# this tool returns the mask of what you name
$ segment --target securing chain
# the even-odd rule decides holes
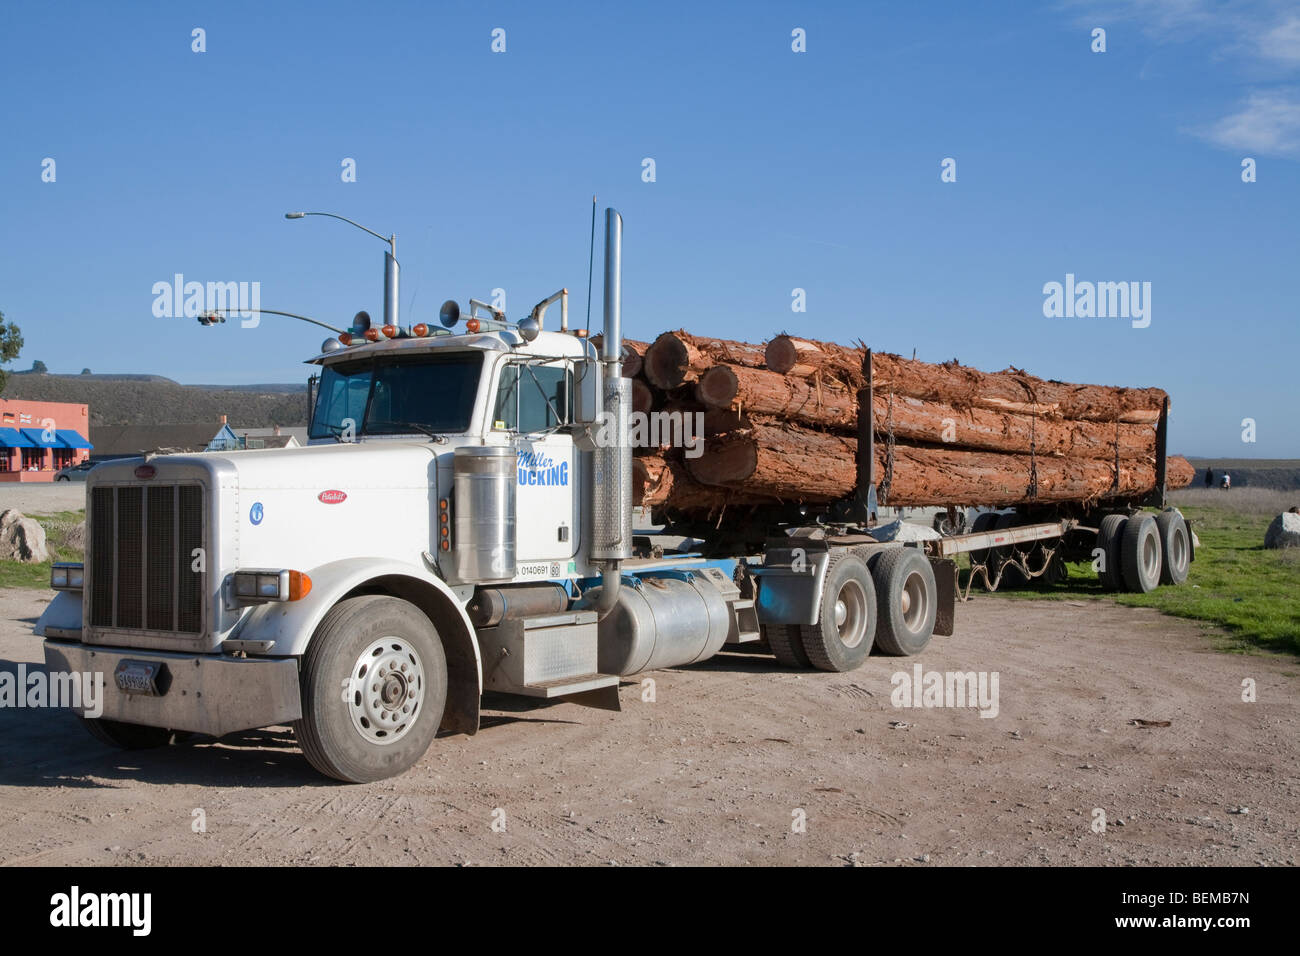
[[[1036,500],[1038,493],[1038,476],[1036,462],[1036,420],[1037,414],[1035,405],[1031,420],[1031,436],[1030,453],[1031,459],[1030,476],[1027,496],[1029,500]]]
[[[1114,468],[1112,488],[1112,492],[1118,492],[1120,485],[1120,414],[1117,410],[1115,421],[1114,456]]]
[[[889,493],[892,482],[895,454],[895,441],[893,417],[893,400],[894,396],[892,390],[888,394],[885,475],[880,484],[879,495],[879,504],[883,506],[887,505]]]

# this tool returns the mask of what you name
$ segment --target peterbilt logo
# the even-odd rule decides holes
[[[321,492],[318,496],[319,501],[326,504],[335,504],[340,503],[346,500],[347,494],[340,490],[327,490]]]

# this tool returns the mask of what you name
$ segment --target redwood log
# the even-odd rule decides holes
[[[1159,388],[1133,388],[1065,383],[1040,379],[1013,367],[997,373],[987,373],[952,362],[937,364],[921,362],[886,353],[875,352],[872,358],[873,387],[878,391],[947,404],[958,408],[979,407],[1003,411],[1044,415],[1054,413],[1065,419],[1150,424],[1157,422],[1166,393]],[[855,388],[861,385],[864,348],[847,348],[837,344],[779,336],[768,342],[765,352],[768,369],[803,378],[817,376],[839,380]]]
[[[873,397],[874,424],[878,434],[886,434],[891,420],[895,437],[912,441],[991,451],[1051,456],[1099,459],[1114,462],[1117,450],[1120,460],[1154,461],[1157,434],[1151,425],[1120,424],[1006,413],[976,406],[958,410],[949,405],[907,397],[894,396],[891,409],[890,397],[876,392]]]
[[[837,382],[819,383],[802,378],[787,376],[766,370],[727,365],[716,365],[703,373],[696,385],[696,397],[705,405],[716,408],[734,407],[755,413],[790,418],[811,424],[832,427],[852,427],[857,419],[857,394]]]
[[[641,373],[643,365],[643,357],[650,344],[647,343],[624,338],[622,346],[621,356],[622,362],[622,377],[635,378]],[[603,334],[595,334],[590,340],[599,354],[603,340]]]
[[[683,331],[662,333],[644,352],[643,369],[646,378],[661,389],[672,389],[696,378],[714,364],[729,363],[759,368],[765,359],[761,346],[736,341],[695,336]]]
[[[655,404],[655,396],[650,386],[640,379],[632,378],[632,411],[647,415],[652,410]]]
[[[779,503],[778,499],[768,496],[752,494],[743,489],[702,486],[692,478],[680,461],[659,454],[635,459],[633,465],[633,503],[644,507],[665,508],[680,512],[716,512],[730,506],[748,506]]]
[[[915,441],[997,451],[1048,455],[1114,459],[1117,441],[1120,459],[1154,457],[1156,432],[1149,426],[1092,422],[1063,420],[1056,416],[1036,417],[975,407],[957,409],[945,404],[896,395],[891,402],[894,436]],[[731,407],[760,416],[778,417],[821,427],[853,429],[857,416],[857,395],[835,382],[816,383],[765,370],[719,365],[704,372],[694,390],[703,405],[719,409]],[[886,432],[891,415],[890,396],[876,391],[874,395],[874,421],[877,432]],[[724,429],[706,429],[708,435]]]
[[[1153,489],[1155,482],[1154,462],[1121,460],[1117,487],[1113,464],[1095,459],[1038,457],[896,444],[888,502],[902,507],[967,503],[1001,507],[1030,502],[1072,501],[1089,502],[1105,498],[1132,497]],[[750,430],[706,439],[704,455],[685,463],[691,477],[703,484],[736,488],[748,495],[769,495],[790,501],[825,502],[848,496],[856,484],[856,440],[792,427],[757,425]],[[1166,476],[1171,489],[1190,481],[1190,466],[1182,459],[1170,458]],[[885,447],[876,446],[876,476],[885,477]],[[1037,492],[1030,497],[1031,466],[1037,470]]]

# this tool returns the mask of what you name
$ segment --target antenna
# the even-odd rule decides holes
[[[591,293],[592,289],[592,274],[594,258],[594,242],[597,207],[597,197],[593,194],[592,206],[591,229],[591,234],[589,252],[589,269],[586,326],[586,333],[589,334],[590,326]]]

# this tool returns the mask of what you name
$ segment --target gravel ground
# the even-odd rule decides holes
[[[958,631],[911,661],[876,657],[850,675],[786,671],[764,656],[728,653],[696,666],[653,673],[654,703],[637,682],[624,683],[621,714],[490,696],[479,735],[440,738],[412,772],[372,785],[342,786],[314,775],[284,727],[132,754],[103,749],[66,712],[0,709],[0,862],[49,864],[605,864],[1026,865],[1052,864],[1294,865],[1300,856],[1300,669],[1293,658],[1222,653],[1214,632],[1146,609],[1121,608],[1107,601],[1014,602],[981,596],[958,609]],[[895,709],[890,676],[917,663],[927,670],[999,672],[999,713],[990,719],[969,708]],[[0,590],[0,672],[41,657],[30,627],[48,594]],[[1241,701],[1244,678],[1256,681],[1258,702]],[[1169,727],[1134,726],[1133,719],[1171,722]],[[1109,826],[1094,833],[1100,810]]]
[[[84,482],[54,482],[50,483],[0,483],[0,512],[11,509],[16,509],[24,514],[39,515],[84,508],[86,486]]]

